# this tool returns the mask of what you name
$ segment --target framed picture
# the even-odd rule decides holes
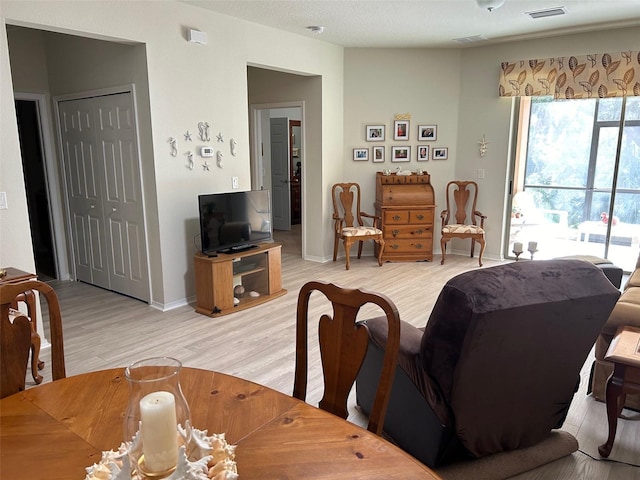
[[[448,148],[446,147],[434,147],[432,150],[432,160],[444,160],[448,159]]]
[[[366,125],[366,141],[385,141],[385,125]]]
[[[353,151],[353,160],[356,161],[368,161],[369,148],[354,148]]]
[[[429,146],[427,145],[418,145],[417,148],[417,161],[428,161],[429,159]]]
[[[418,125],[418,141],[435,141],[437,138],[437,125]]]
[[[376,147],[372,147],[372,162],[375,163],[383,163],[385,160],[385,147],[383,146],[374,146]]]
[[[409,140],[409,128],[410,124],[409,120],[394,120],[394,140]]]
[[[391,146],[392,151],[391,162],[410,162],[411,148],[410,146]]]

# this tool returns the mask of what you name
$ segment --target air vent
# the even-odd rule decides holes
[[[555,7],[547,9],[527,12],[524,12],[533,19],[542,18],[567,14],[565,6]]]
[[[472,36],[459,38],[454,39],[454,41],[456,41],[462,44],[466,44],[471,43],[487,40],[487,37],[486,37],[482,35],[474,35],[476,36]]]

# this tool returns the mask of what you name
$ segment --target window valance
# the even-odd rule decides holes
[[[542,59],[522,60],[514,62],[502,62],[498,96],[544,96],[553,95],[556,99],[592,98],[599,97],[640,96],[640,51],[628,51],[616,53],[607,53]]]

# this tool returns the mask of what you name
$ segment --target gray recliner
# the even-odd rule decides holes
[[[442,290],[424,330],[402,321],[399,360],[384,426],[385,433],[403,449],[431,468],[458,460],[481,457],[503,451],[514,450],[534,445],[548,436],[550,431],[562,426],[579,381],[579,372],[620,294],[598,267],[576,259],[517,262],[463,273],[449,280]],[[366,320],[370,338],[367,355],[356,384],[357,402],[365,413],[369,411],[385,343],[386,325],[380,318]]]

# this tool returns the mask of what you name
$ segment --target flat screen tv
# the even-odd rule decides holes
[[[229,253],[251,249],[260,243],[272,241],[272,211],[270,194],[269,190],[253,190],[252,191],[204,194],[198,196],[202,252],[210,256],[219,253]]]

